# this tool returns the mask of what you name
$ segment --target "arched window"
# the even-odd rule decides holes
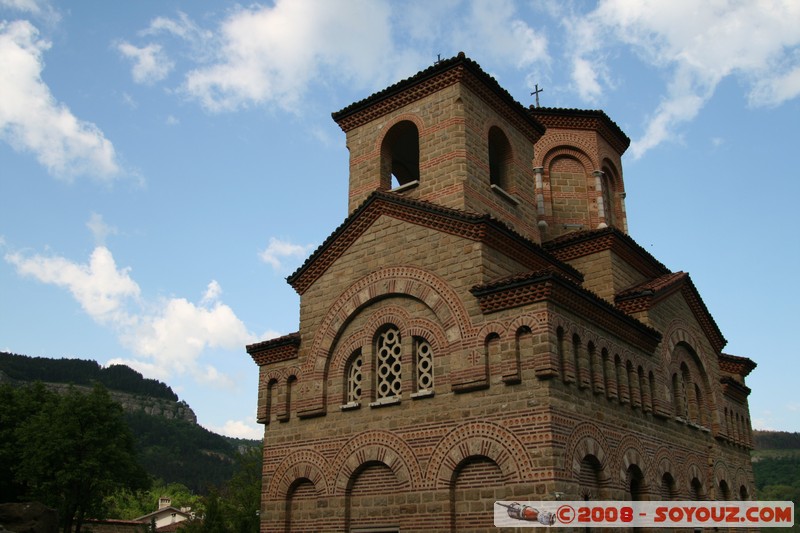
[[[729,487],[725,480],[721,480],[719,483],[719,491],[720,493],[717,499],[720,500],[731,500],[731,495]]]
[[[609,178],[608,171],[605,171],[601,179],[602,196],[604,215],[606,225],[613,226],[615,221],[614,212],[614,204],[613,200],[615,195],[611,179]]]
[[[703,489],[702,484],[698,478],[694,476],[690,483],[690,500],[697,501],[705,499],[705,495]]]
[[[280,421],[284,422],[289,420],[291,412],[292,391],[295,386],[297,382],[297,377],[293,375],[287,378],[285,394],[285,400],[283,412],[280,415]]]
[[[580,499],[586,501],[602,499],[604,495],[602,493],[602,466],[595,455],[586,455],[582,460],[580,464],[579,479],[579,489]]]
[[[410,121],[401,121],[391,127],[384,138],[381,147],[381,188],[387,189],[409,184],[420,179],[419,162],[420,158],[419,149],[419,133],[416,125]]]
[[[377,336],[376,349],[376,374],[377,378],[376,387],[376,399],[380,400],[390,398],[399,397],[402,391],[401,356],[401,339],[399,330],[394,326],[390,325],[382,330]]]
[[[267,383],[266,396],[266,403],[265,424],[269,424],[270,420],[276,413],[278,406],[277,398],[278,384],[277,379],[272,379]]]
[[[747,489],[745,485],[741,485],[739,491],[739,498],[741,501],[745,501],[749,500],[749,494]]]
[[[644,476],[638,465],[632,464],[628,467],[626,479],[626,495],[629,500],[634,501],[643,501],[646,492],[644,485]]]
[[[489,131],[488,137],[490,180],[490,185],[495,185],[505,190],[510,189],[510,172],[512,152],[511,151],[511,146],[506,136],[500,128],[493,126]]]
[[[433,391],[434,387],[434,376],[433,353],[432,347],[428,341],[421,337],[414,337],[415,382],[417,391]]]
[[[556,332],[557,336],[556,343],[557,341],[557,354],[559,369],[562,380],[566,383],[571,381],[568,375],[568,365],[565,357],[564,342],[564,328],[558,327]]]
[[[669,472],[665,472],[662,476],[660,490],[660,495],[662,500],[673,500],[677,498],[677,490],[675,481],[673,477]]]
[[[347,365],[345,376],[345,403],[350,404],[360,402],[362,394],[362,377],[363,358],[361,350],[357,350],[351,357]]]

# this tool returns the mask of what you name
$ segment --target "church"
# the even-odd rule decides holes
[[[264,428],[261,532],[307,531],[348,532],[495,531],[492,512],[496,500],[749,500],[755,491],[750,458],[752,436],[745,377],[757,366],[750,358],[724,353],[725,339],[687,272],[673,272],[628,236],[622,158],[631,140],[603,111],[525,107],[461,52],[331,115],[345,133],[349,157],[348,216],[287,281],[300,294],[299,332],[246,346],[259,371],[257,418]]]

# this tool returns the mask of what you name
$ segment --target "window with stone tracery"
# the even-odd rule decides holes
[[[376,400],[391,398],[400,396],[402,389],[401,356],[401,339],[399,330],[393,326],[389,326],[378,335],[376,346],[376,365],[377,373]]]
[[[415,337],[414,348],[416,369],[416,385],[417,391],[434,390],[433,352],[430,343],[421,337]]]
[[[346,403],[360,402],[362,391],[362,373],[363,359],[360,349],[352,356],[347,368],[346,377]]]

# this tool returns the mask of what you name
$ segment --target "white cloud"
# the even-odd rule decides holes
[[[133,60],[132,77],[136,83],[151,85],[166,78],[169,73],[174,67],[174,63],[170,61],[166,54],[160,45],[156,44],[149,44],[140,48],[126,42],[117,43],[117,48],[120,53],[127,58]]]
[[[49,24],[55,24],[59,21],[61,17],[57,10],[53,8],[48,0],[0,0],[0,8],[5,8],[24,13],[30,16],[35,17]]]
[[[135,359],[113,359],[107,364],[126,364],[150,377],[165,379],[173,375],[189,374],[198,382],[228,388],[233,387],[233,381],[206,361],[210,352],[222,350],[239,350],[258,339],[245,326],[230,307],[219,300],[223,290],[214,279],[208,284],[201,302],[196,304],[183,298],[162,298],[149,302],[142,299],[140,287],[130,276],[130,268],[118,268],[109,249],[99,245],[93,252],[87,264],[79,264],[62,257],[35,255],[28,257],[18,252],[5,254],[5,260],[15,267],[19,275],[32,277],[43,283],[55,285],[67,289],[80,304],[84,311],[97,322],[114,330],[123,344],[133,351]]]
[[[216,433],[226,435],[230,437],[248,439],[253,439],[258,440],[262,439],[264,435],[264,431],[263,427],[253,423],[249,423],[245,421],[237,420],[227,420],[224,425],[220,427],[216,426],[209,426],[210,430]]]
[[[192,21],[184,12],[178,12],[177,19],[165,17],[158,17],[152,20],[148,28],[140,33],[145,36],[157,35],[163,33],[171,34],[188,42],[196,44],[202,44],[210,41],[213,37],[213,33],[203,29]]]
[[[11,144],[17,151],[29,151],[34,153],[40,163],[54,176],[68,179],[78,175],[88,175],[107,180],[119,176],[120,170],[113,145],[94,124],[77,119],[65,105],[57,102],[41,77],[43,66],[43,54],[51,44],[39,38],[37,29],[27,21],[0,22],[0,138]]]
[[[87,264],[77,264],[63,257],[35,255],[31,257],[25,257],[17,252],[5,254],[5,260],[16,267],[18,274],[32,277],[42,282],[66,288],[80,304],[86,313],[101,324],[129,325],[130,321],[125,309],[126,302],[131,299],[137,299],[140,295],[140,287],[129,276],[130,268],[118,269],[110,251],[102,246],[98,246],[93,252]]]
[[[402,54],[395,54],[392,46],[389,8],[388,4],[364,0],[341,2],[318,2],[311,0],[278,0],[274,6],[239,9],[223,22],[217,37],[219,41],[214,62],[188,73],[183,87],[184,93],[210,111],[229,111],[252,105],[273,104],[288,110],[295,109],[312,82],[325,83],[325,73],[335,75],[338,83],[349,83],[362,86],[375,84],[376,76],[383,82],[402,59]]]
[[[115,235],[119,233],[116,227],[106,224],[101,214],[92,213],[90,219],[86,224],[94,236],[95,242],[98,245],[104,246],[106,242],[106,238],[110,235]]]
[[[217,301],[222,293],[222,289],[220,285],[216,280],[212,280],[208,285],[202,299],[202,304],[208,304]]]
[[[494,63],[509,64],[517,68],[526,68],[538,62],[549,62],[546,37],[532,28],[524,21],[516,17],[514,4],[507,0],[482,0],[469,3],[468,13],[462,23],[453,25],[452,41],[458,45],[470,43],[470,54],[487,55]]]
[[[287,258],[295,258],[298,262],[307,256],[314,246],[312,245],[300,245],[274,238],[270,238],[267,248],[260,252],[259,256],[261,260],[270,265],[276,270],[281,270],[284,266],[283,260]]]
[[[694,118],[713,94],[718,84],[727,77],[734,76],[750,86],[749,99],[752,105],[777,105],[800,94],[800,33],[796,28],[800,15],[800,2],[780,0],[765,0],[758,2],[746,0],[723,0],[712,2],[697,2],[689,0],[630,2],[626,0],[605,0],[590,14],[578,21],[565,20],[564,24],[571,33],[570,41],[575,43],[572,57],[574,78],[582,98],[592,101],[599,93],[592,80],[602,81],[601,71],[606,68],[604,53],[617,44],[627,45],[644,63],[671,73],[666,95],[648,120],[644,135],[632,143],[631,151],[635,158],[665,141],[676,139],[676,126]]]

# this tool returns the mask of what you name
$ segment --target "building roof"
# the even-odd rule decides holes
[[[301,267],[287,278],[287,282],[301,295],[382,214],[415,224],[475,241],[483,242],[507,255],[532,270],[553,267],[567,277],[582,282],[583,276],[578,270],[550,254],[538,244],[519,234],[500,221],[487,214],[480,215],[446,207],[426,201],[413,199],[395,193],[375,191],[314,251]]]
[[[172,514],[174,513],[180,515],[185,519],[189,519],[191,515],[171,506],[161,508],[155,511],[134,519],[135,521],[142,522],[148,521],[152,518],[156,518],[160,515],[167,514]]]
[[[476,62],[466,57],[462,51],[455,57],[438,61],[426,69],[348,106],[337,112],[332,113],[332,117],[345,132],[369,121],[457,82],[463,81],[490,103],[502,103],[514,112],[514,117],[508,117],[535,141],[544,134],[545,127],[518,102],[491,76],[484,72]],[[484,87],[489,93],[482,94]]]
[[[548,128],[594,130],[599,132],[621,155],[626,151],[630,144],[630,139],[617,124],[613,121],[601,110],[588,110],[569,108],[545,108],[530,106],[529,113]]]
[[[699,294],[688,273],[682,272],[674,272],[644,282],[619,293],[615,297],[615,303],[618,308],[630,314],[648,310],[672,294],[680,292],[715,351],[719,354],[727,343],[714,319]]]
[[[568,308],[579,312],[599,326],[650,352],[654,350],[662,338],[661,333],[615,307],[602,298],[552,269],[543,269],[509,276],[476,286],[471,289],[472,294],[478,298],[482,312],[488,313],[520,306],[540,301],[553,301]]]
[[[571,232],[543,243],[543,247],[560,260],[567,261],[606,250],[611,250],[648,278],[655,278],[672,272],[627,234],[613,227],[606,228]]]
[[[246,346],[247,351],[259,366],[270,363],[297,358],[301,339],[299,332],[295,332],[284,336],[252,344]]]
[[[725,353],[721,353],[718,358],[720,367],[722,371],[741,376],[744,378],[754,369],[757,367],[757,363],[746,357],[737,356]]]

